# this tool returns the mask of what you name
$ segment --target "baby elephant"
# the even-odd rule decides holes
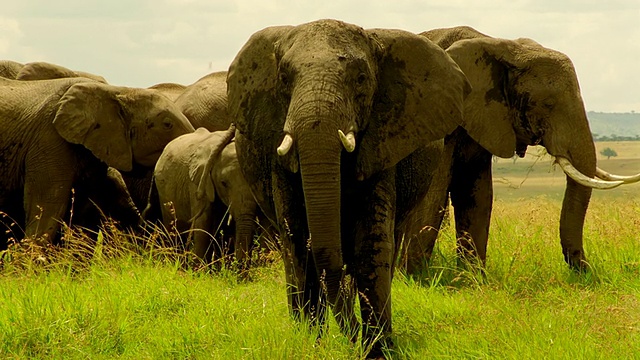
[[[258,206],[240,169],[233,140],[235,129],[233,125],[228,130],[211,132],[204,128],[198,128],[195,132],[176,138],[166,146],[155,167],[153,182],[146,213],[154,207],[154,202],[158,201],[165,227],[170,228],[175,220],[176,229],[181,233],[188,232],[187,245],[203,261],[215,260],[219,256],[223,256],[224,245],[219,237],[212,238],[228,211],[233,222],[227,231],[232,234],[229,243],[234,249],[235,257],[242,268],[248,267],[250,260],[250,248],[257,225],[256,220]]]

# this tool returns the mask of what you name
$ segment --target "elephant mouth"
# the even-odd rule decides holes
[[[528,139],[525,141],[518,140],[516,144],[516,149],[515,153],[521,158],[525,157],[528,146],[533,146],[540,145],[542,142],[542,138],[537,136],[535,136],[530,139]]]

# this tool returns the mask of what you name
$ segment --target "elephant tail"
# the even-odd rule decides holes
[[[142,216],[145,221],[153,222],[157,222],[162,220],[161,206],[160,205],[159,196],[155,180],[155,175],[152,178],[148,196],[147,199],[147,204],[145,208],[142,213]]]

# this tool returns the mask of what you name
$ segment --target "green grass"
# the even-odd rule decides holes
[[[158,247],[137,248],[123,245],[117,234],[107,233],[100,243],[49,250],[42,256],[20,249],[10,251],[0,272],[0,359],[39,359],[353,359],[362,358],[362,346],[350,344],[331,319],[328,332],[318,342],[314,332],[296,323],[288,314],[282,266],[278,258],[251,270],[251,280],[241,281],[228,269],[219,272],[184,270],[183,260]],[[640,224],[640,202],[633,200],[611,202],[594,201],[588,215],[585,231],[585,246],[591,266],[591,272],[579,274],[572,273],[563,263],[558,236],[559,201],[543,198],[518,202],[496,201],[485,276],[457,268],[452,228],[445,229],[439,239],[431,266],[423,275],[411,279],[398,272],[393,284],[394,348],[390,355],[398,359],[444,358],[451,359],[640,359],[640,246],[637,235]]]

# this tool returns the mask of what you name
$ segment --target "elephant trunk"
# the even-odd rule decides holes
[[[583,228],[586,214],[593,188],[580,184],[567,174],[566,181],[566,186],[560,218],[560,236],[563,254],[565,260],[571,268],[578,270],[584,269],[587,265],[583,245]],[[568,159],[575,169],[589,178],[593,178],[596,172],[596,152],[585,113],[584,118],[577,121],[555,121],[557,128],[548,137],[543,139],[543,143],[551,155]],[[574,128],[568,128],[571,124]],[[565,134],[571,134],[570,138]]]
[[[340,157],[342,146],[335,130],[332,130],[330,139],[324,138],[320,141],[318,136],[306,138],[301,134],[298,145],[301,175],[310,237],[309,242],[315,262],[318,275],[321,277],[321,285],[326,294],[329,305],[334,306],[338,299],[340,286],[343,274],[343,261],[341,245],[340,217]]]
[[[560,221],[560,233],[561,243],[565,260],[573,269],[583,269],[586,265],[586,259],[582,243],[583,241],[583,229],[586,213],[590,200],[592,188],[579,184],[573,179],[567,176],[567,183],[563,200]],[[570,151],[571,161],[575,168],[588,177],[593,178],[596,170],[596,161],[595,148],[592,141],[588,141],[573,151]]]
[[[255,219],[256,213],[254,208],[253,211],[242,212],[242,214],[235,218],[235,247],[234,251],[235,257],[241,269],[248,269],[251,261],[251,248],[256,227],[256,223]]]

